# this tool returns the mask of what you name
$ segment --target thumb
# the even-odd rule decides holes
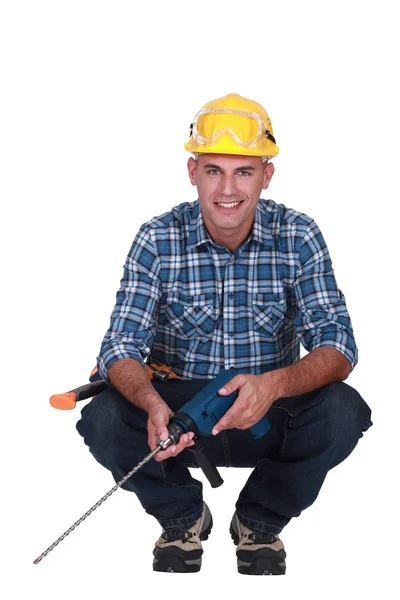
[[[219,389],[218,393],[221,395],[228,395],[242,387],[243,383],[243,377],[240,375],[238,375],[233,378],[221,388]]]
[[[166,441],[167,440],[169,436],[167,428],[168,421],[163,414],[159,413],[156,413],[153,418],[153,424],[155,428],[155,432],[157,437],[159,437],[162,441]]]

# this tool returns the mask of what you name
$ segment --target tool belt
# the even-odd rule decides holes
[[[182,379],[182,378],[169,369],[167,365],[158,365],[152,361],[150,364],[146,364],[145,368],[148,375],[151,380],[155,380],[163,382],[170,379]],[[90,381],[93,381],[99,378],[97,365],[92,370],[90,377]]]

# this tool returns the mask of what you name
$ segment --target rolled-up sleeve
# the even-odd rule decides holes
[[[159,301],[161,296],[160,263],[151,235],[151,230],[145,224],[140,229],[131,247],[124,265],[124,272],[116,298],[116,303],[111,315],[110,326],[103,339],[97,362],[99,372],[102,378],[108,381],[108,369],[115,361],[125,358],[134,358],[143,364],[150,352],[155,333]]]
[[[299,249],[297,278],[294,283],[294,289],[298,310],[294,321],[297,333],[303,345],[307,351],[311,351],[321,346],[332,346],[341,352],[349,361],[353,370],[358,360],[358,353],[350,317],[346,306],[345,297],[337,285],[329,253],[324,239],[314,220],[308,228]]]

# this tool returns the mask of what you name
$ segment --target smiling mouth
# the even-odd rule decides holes
[[[225,203],[218,202],[216,203],[218,207],[220,207],[224,209],[232,209],[237,207],[244,201],[239,201],[235,202]]]

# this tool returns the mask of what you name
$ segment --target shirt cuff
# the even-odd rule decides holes
[[[356,347],[353,348],[349,347],[349,344],[339,340],[325,339],[318,339],[318,335],[313,341],[310,350],[314,350],[322,346],[329,346],[335,348],[345,356],[349,362],[351,366],[352,371],[356,365],[358,361],[358,351]]]
[[[121,342],[116,343],[111,341],[102,348],[97,360],[97,364],[100,375],[107,383],[110,383],[108,376],[108,370],[112,364],[118,360],[126,358],[131,358],[138,361],[144,366],[144,362],[138,349],[132,344],[121,343]]]

